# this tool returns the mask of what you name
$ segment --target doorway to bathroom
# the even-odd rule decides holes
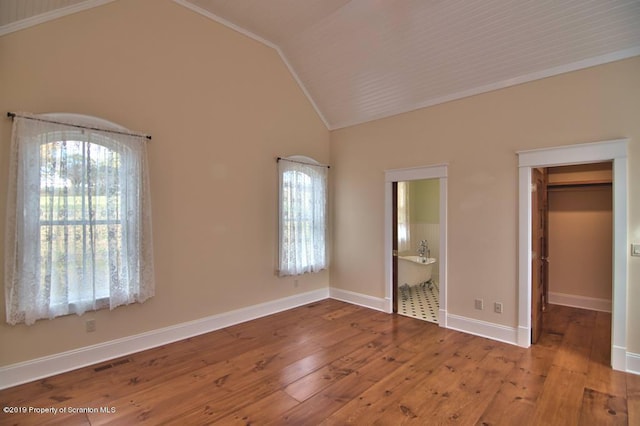
[[[440,223],[439,214],[439,179],[426,179],[421,180],[394,182],[396,196],[394,202],[396,211],[397,261],[396,299],[394,303],[394,312],[403,315],[434,323],[438,323],[439,305],[439,277],[437,263],[439,256]]]
[[[385,222],[386,233],[385,268],[387,276],[387,299],[390,303],[388,311],[438,324],[446,328],[446,205],[447,165],[437,165],[418,168],[392,170],[385,172],[386,188],[385,203],[386,207]]]

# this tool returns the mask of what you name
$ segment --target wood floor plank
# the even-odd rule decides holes
[[[290,424],[294,425],[309,424],[319,424],[327,417],[366,390],[383,377],[394,372],[403,364],[403,349],[397,348],[391,348],[386,350],[380,351],[367,363],[352,373],[347,375],[306,400],[294,408],[284,413],[282,417],[269,424]]]
[[[629,423],[631,425],[640,425],[640,375],[626,375],[627,391],[627,408]]]
[[[543,388],[542,392],[536,403],[536,408],[533,418],[533,424],[538,425],[577,425],[581,416],[581,412],[584,389],[584,384],[586,380],[585,374],[553,365],[548,372]]]
[[[0,406],[20,406],[66,408],[91,410],[51,414],[22,414],[0,413],[0,425],[173,424],[322,424],[326,425],[363,424],[440,424],[545,425],[640,424],[640,377],[610,369],[610,314],[550,305],[544,316],[545,327],[537,345],[525,349],[450,330],[412,318],[387,314],[334,300],[325,300],[78,370],[0,391]]]
[[[430,375],[454,355],[462,345],[474,339],[474,337],[469,335],[457,333],[449,335],[447,339],[437,345],[428,345],[423,352],[416,352],[415,356],[398,369],[395,374],[386,376],[361,394],[358,398],[353,399],[326,419],[323,424],[330,425],[357,424],[372,424],[380,419],[381,415],[391,406],[398,401],[400,397]],[[440,334],[437,328],[427,328],[425,333],[420,333],[409,340],[430,342],[436,340],[428,338],[429,334],[440,338]],[[408,345],[402,344],[401,348],[413,348],[413,344]]]
[[[379,417],[379,421],[384,424],[391,424],[394,420],[402,419],[401,423],[429,424],[428,422],[435,424],[457,421],[459,414],[458,410],[467,405],[466,392],[466,380],[476,372],[480,363],[495,346],[480,338],[474,338],[466,345],[457,350],[428,376],[424,379],[410,387],[409,386],[396,390],[394,398],[387,400],[388,406]]]
[[[480,417],[478,423],[484,425],[525,425],[529,423],[535,411],[537,400],[542,391],[544,384],[545,376],[517,365],[513,370],[506,375],[490,404],[486,408]]]
[[[628,425],[627,405],[625,398],[599,392],[592,389],[586,388],[583,395],[583,401],[579,425],[599,425],[603,426],[608,425]]]
[[[283,391],[277,391],[258,401],[252,404],[235,411],[231,414],[218,420],[218,423],[228,425],[260,425],[269,423],[274,421],[280,417],[282,413],[288,411],[300,403]]]
[[[621,397],[625,397],[627,394],[627,375],[624,373],[619,371],[615,371],[608,365],[604,365],[598,362],[590,360],[585,385],[586,388],[592,389],[605,394],[609,394]]]

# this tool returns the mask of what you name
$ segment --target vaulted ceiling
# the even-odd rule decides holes
[[[277,50],[329,129],[340,128],[500,88],[633,56],[640,55],[640,0],[173,0],[179,4],[231,27]],[[41,16],[53,13],[71,12],[113,0],[1,0],[0,5],[0,35],[27,21],[38,22]]]

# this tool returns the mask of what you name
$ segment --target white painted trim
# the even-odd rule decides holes
[[[387,312],[392,313],[393,277],[392,261],[393,213],[392,186],[393,182],[408,181],[428,179],[439,179],[440,185],[440,238],[439,281],[439,326],[447,329],[448,324],[447,309],[447,236],[448,172],[448,163],[400,169],[390,169],[385,171],[385,200],[384,247],[385,283],[385,299],[389,301]]]
[[[532,240],[531,229],[532,225],[531,204],[531,167],[519,167],[519,192],[518,196],[519,204],[518,218],[519,226],[518,251],[519,255],[518,260],[518,302],[518,342],[520,346],[527,348],[531,345],[531,264],[530,249],[532,246]],[[523,260],[523,253],[526,253],[525,257]]]
[[[617,139],[608,141],[587,143],[555,147],[529,150],[517,151],[519,158],[519,167],[543,167],[590,163],[612,160],[618,158],[626,158],[627,155],[626,144],[627,139]],[[548,165],[549,161],[553,161],[553,165]],[[599,158],[607,158],[603,161]]]
[[[190,10],[219,23],[250,38],[276,50],[278,49],[278,46],[262,37],[235,24],[205,9],[194,4],[187,0],[172,0],[176,3]]]
[[[561,165],[589,163],[613,160],[613,262],[612,325],[612,340],[611,357],[613,370],[626,371],[627,307],[626,307],[628,280],[627,274],[628,252],[627,195],[628,191],[627,176],[627,150],[628,138],[607,141],[517,152],[519,159],[519,186],[518,281],[518,345],[525,347],[530,346],[531,314],[531,200],[530,192],[531,172],[532,167],[549,167]]]
[[[432,165],[398,169],[391,169],[385,170],[385,182],[395,182],[417,180],[442,178],[446,178],[448,174],[448,163],[443,163],[441,164],[436,164]]]
[[[630,353],[626,353],[626,361],[627,369],[626,371],[633,374],[640,375],[640,354]]]
[[[612,302],[610,299],[595,298],[591,297],[576,295],[553,292],[549,292],[549,302],[550,304],[566,306],[590,310],[605,312],[611,312]]]
[[[109,3],[115,0],[86,0],[82,2],[40,14],[4,25],[0,29],[0,36],[24,29],[53,20],[75,13],[86,10]]]
[[[447,320],[447,328],[466,333],[498,341],[515,345],[517,344],[517,330],[516,328],[455,315],[449,313]]]
[[[7,366],[0,368],[1,389],[10,387],[124,356],[220,329],[328,298],[330,289],[325,288],[215,315],[111,341]]]
[[[276,50],[292,76],[304,94],[327,129],[331,130],[329,123],[311,95],[293,67],[284,53],[278,46]]]
[[[380,298],[358,293],[336,288],[330,288],[329,293],[331,298],[337,300],[372,309],[384,312],[389,312],[390,299]]]
[[[367,117],[363,119],[358,119],[335,124],[330,126],[328,130],[335,130],[353,126],[376,120],[417,110],[472,96],[506,88],[562,74],[609,63],[633,57],[640,55],[640,47],[634,47],[603,55],[535,72],[458,92],[439,97],[429,99],[401,109],[395,110],[391,113],[387,112]]]
[[[447,317],[444,321],[452,326],[447,327],[455,330],[517,345],[517,331],[515,328],[493,323],[472,319],[451,314],[446,315],[446,310],[440,309],[440,315],[441,319],[443,315]],[[368,308],[389,313],[391,312],[391,298],[379,298],[363,294],[335,288],[330,288],[330,298]],[[449,322],[453,319],[453,323]]]
[[[280,47],[272,42],[215,14],[186,0],[173,0],[174,2],[199,14],[215,21],[254,40],[259,42],[275,50],[302,91],[327,129],[331,130],[328,122],[294,69]]]
[[[527,348],[531,346],[530,339],[530,330],[528,327],[518,326],[517,329],[517,344],[518,346]]]
[[[612,367],[617,370],[626,371],[626,358],[618,357],[614,348],[620,348],[626,354],[627,344],[627,307],[628,285],[628,208],[627,157],[615,157],[613,168],[613,219],[614,223],[613,242],[613,274],[612,315]],[[624,145],[626,154],[627,140],[619,144]]]

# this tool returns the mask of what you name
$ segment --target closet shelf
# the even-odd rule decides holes
[[[578,181],[574,181],[552,182],[548,182],[546,187],[552,188],[575,187],[582,187],[600,185],[611,185],[612,181],[608,179],[604,180],[600,180]]]

